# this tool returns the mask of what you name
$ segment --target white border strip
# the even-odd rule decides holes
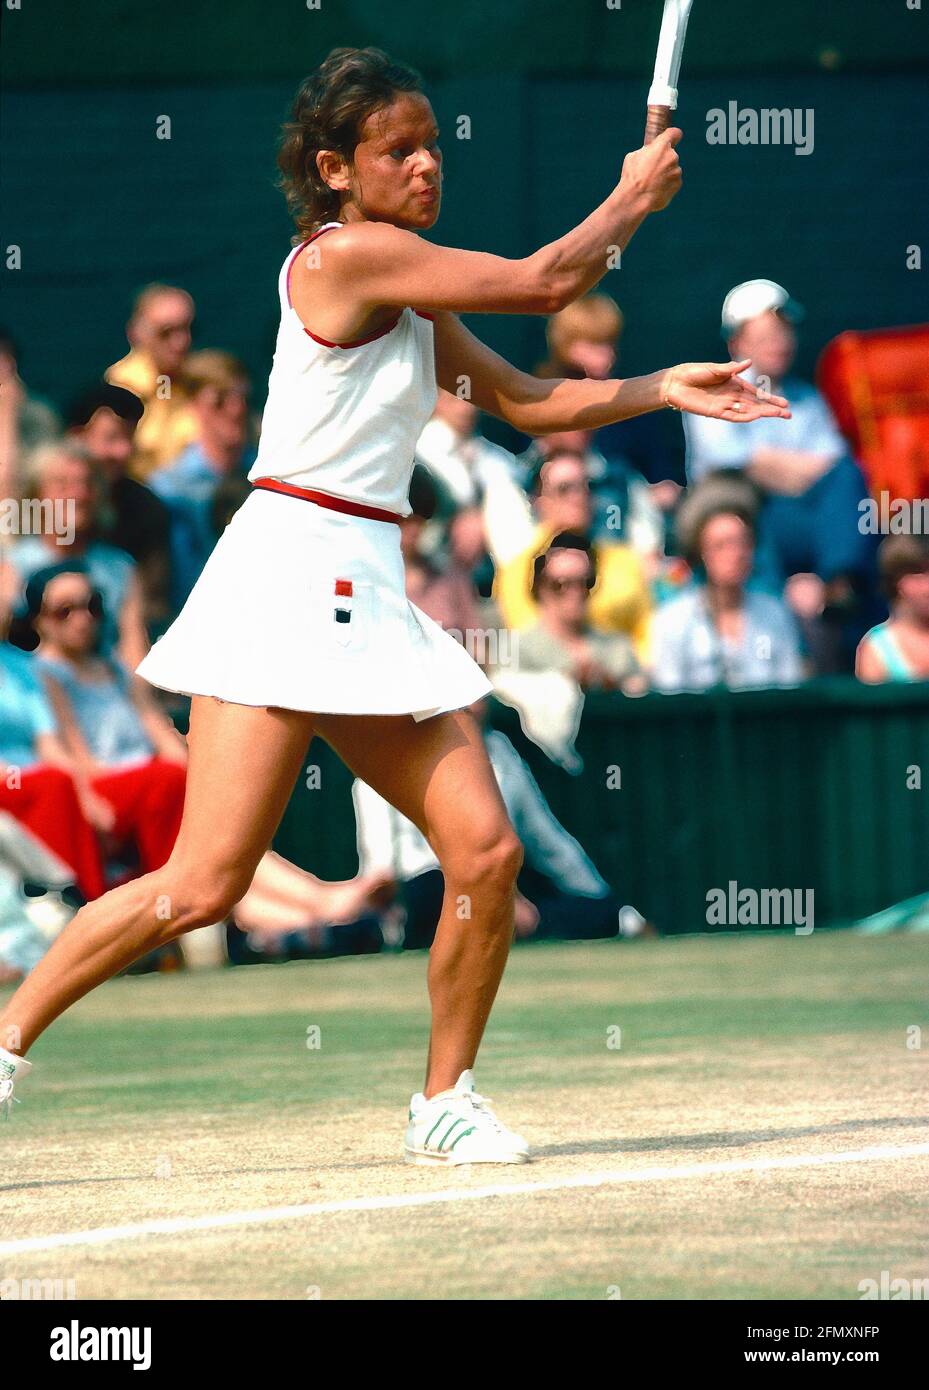
[[[745,1160],[737,1160],[635,1169],[611,1169],[535,1182],[501,1183],[476,1187],[261,1208],[195,1217],[183,1216],[0,1242],[0,1257],[83,1246],[97,1246],[149,1236],[170,1235],[303,1219],[336,1213],[404,1209],[499,1197],[529,1196],[541,1193],[615,1185],[641,1184],[749,1172],[768,1172],[929,1156],[929,1142],[904,1146],[882,1145],[856,1150]]]

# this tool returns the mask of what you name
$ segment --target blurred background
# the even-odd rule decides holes
[[[74,364],[120,357],[131,296],[154,277],[187,286],[196,298],[198,339],[221,344],[248,363],[260,397],[277,328],[274,278],[291,231],[283,199],[274,187],[277,132],[298,81],[335,45],[378,45],[422,71],[443,132],[445,184],[441,219],[431,238],[517,257],[564,233],[607,196],[619,176],[624,153],[642,142],[642,111],[654,61],[661,7],[655,0],[624,0],[619,10],[585,0],[485,0],[462,7],[415,0],[388,6],[372,0],[327,0],[315,11],[301,3],[188,0],[182,24],[169,21],[158,7],[124,0],[94,0],[79,17],[65,0],[39,0],[6,20],[3,49],[3,175],[7,233],[26,247],[21,271],[5,277],[5,321],[28,342],[29,371],[36,389],[61,397],[72,388]],[[908,272],[902,251],[925,227],[924,114],[929,24],[901,0],[786,0],[753,16],[733,0],[697,1],[688,34],[679,108],[686,186],[665,217],[655,218],[601,288],[623,301],[625,370],[633,373],[719,353],[718,308],[731,285],[762,274],[786,285],[810,312],[798,365],[808,374],[822,345],[845,327],[864,329],[925,320],[926,284]],[[813,108],[816,149],[805,157],[790,147],[708,146],[704,114],[733,100],[743,107]],[[496,349],[523,363],[543,355],[542,320],[481,316],[480,329]],[[173,120],[170,141],[154,138],[156,118],[164,112]],[[471,116],[470,140],[454,137],[459,114]]]
[[[474,635],[497,692],[481,712],[511,812],[530,848],[517,924],[521,939],[731,929],[752,923],[709,921],[706,894],[727,885],[815,892],[817,924],[920,925],[929,825],[921,779],[929,750],[929,559],[917,509],[929,482],[929,297],[926,286],[929,15],[898,0],[789,0],[754,13],[728,0],[696,1],[681,76],[683,190],[667,211],[649,221],[588,301],[546,319],[469,315],[468,326],[522,369],[544,375],[633,376],[683,361],[752,355],[798,407],[790,434],[692,428],[668,412],[625,425],[531,441],[453,399],[442,400],[421,441],[405,540],[411,599],[456,633]],[[2,75],[3,310],[0,349],[0,495],[72,503],[79,523],[67,558],[54,538],[3,530],[0,603],[5,629],[0,765],[23,770],[0,794],[5,897],[0,963],[12,979],[28,970],[73,906],[168,856],[182,808],[187,702],[132,682],[133,667],[178,611],[247,485],[279,318],[275,280],[293,234],[273,164],[278,133],[298,81],[336,45],[376,45],[420,70],[443,132],[445,195],[433,240],[517,258],[564,234],[608,196],[641,132],[662,7],[656,0],[377,4],[187,0],[181,23],[146,3],[35,1],[4,16]],[[436,864],[317,740],[251,898],[221,932],[233,961],[427,946],[442,887]],[[805,136],[782,143],[709,143],[709,112],[795,112]],[[178,382],[170,408],[155,393],[158,372]],[[904,503],[894,536],[888,508]]]

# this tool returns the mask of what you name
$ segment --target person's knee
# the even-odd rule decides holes
[[[511,886],[515,883],[524,862],[524,846],[514,831],[510,829],[498,843],[497,850],[498,862],[501,874],[505,882]]]
[[[211,867],[185,872],[169,865],[152,878],[158,878],[155,915],[164,925],[163,934],[167,940],[198,928],[219,922],[226,918],[248,890],[251,880],[238,866]]]
[[[446,879],[462,890],[489,890],[504,893],[510,891],[515,883],[524,859],[523,847],[512,826],[504,825],[482,835],[476,835],[461,841],[440,859]]]

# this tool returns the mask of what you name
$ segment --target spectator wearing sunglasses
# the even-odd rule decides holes
[[[596,560],[596,583],[591,592],[587,611],[590,626],[602,632],[630,635],[637,651],[645,647],[651,604],[649,585],[643,559],[628,543],[593,538],[594,507],[585,457],[565,448],[541,459],[529,484],[535,524],[533,537],[523,550],[498,565],[494,596],[506,626],[522,632],[538,620],[538,605],[533,590],[535,563],[560,532],[571,532],[591,544]]]
[[[98,469],[82,446],[68,440],[37,450],[30,463],[29,496],[37,501],[42,530],[19,536],[0,558],[0,606],[11,607],[18,620],[25,615],[25,585],[37,571],[70,559],[82,561],[105,600],[99,636],[102,655],[118,654],[123,664],[133,671],[151,647],[145,623],[143,594],[136,564],[128,553],[101,538],[106,512],[105,488]],[[28,630],[24,645],[28,648],[35,642]]]
[[[168,858],[179,828],[185,793],[187,745],[183,737],[157,707],[153,696],[113,657],[99,655],[98,636],[104,612],[103,599],[86,567],[67,562],[37,572],[27,586],[27,613],[40,641],[35,656],[68,751],[96,794],[112,808],[104,848],[111,854],[131,840],[136,844],[143,873],[161,867]]]
[[[126,330],[131,349],[128,354],[110,367],[105,374],[107,382],[131,391],[142,400],[145,410],[137,431],[132,466],[134,477],[144,482],[153,470],[173,460],[196,434],[196,420],[191,408],[185,380],[186,364],[191,347],[194,306],[191,296],[182,289],[162,284],[149,284],[136,298]]]
[[[645,685],[631,641],[624,634],[598,632],[589,623],[589,598],[596,581],[596,560],[592,548],[583,536],[566,532],[554,537],[547,551],[535,559],[533,572],[532,593],[538,608],[538,620],[519,634],[518,665],[521,670],[563,672],[573,677],[582,689],[621,689],[631,694],[642,693]]]
[[[172,608],[179,613],[216,543],[212,513],[218,489],[228,478],[245,478],[256,457],[249,408],[250,381],[244,364],[226,352],[206,350],[189,355],[186,368],[186,383],[196,424],[196,435],[174,462],[153,472],[149,478],[150,487],[169,509],[171,530]]]
[[[105,826],[111,810],[96,793],[68,751],[43,684],[35,657],[7,641],[7,620],[0,615],[0,812],[7,812],[73,872],[75,884],[88,902],[104,891],[103,865],[95,828]]]

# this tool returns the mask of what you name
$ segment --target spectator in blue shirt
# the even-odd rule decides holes
[[[695,483],[718,470],[742,470],[762,492],[763,504],[758,518],[759,576],[778,588],[786,583],[785,597],[798,614],[809,620],[817,609],[827,620],[818,628],[823,650],[810,652],[819,671],[850,669],[855,645],[867,621],[861,606],[873,601],[876,548],[873,538],[859,531],[859,503],[868,496],[865,481],[819,392],[810,384],[791,376],[797,345],[796,327],[804,313],[781,286],[770,280],[753,280],[734,287],[724,301],[721,326],[732,360],[753,359],[745,377],[789,399],[791,419],[759,419],[744,426],[688,415],[684,416],[688,482]]]
[[[148,484],[169,508],[171,522],[172,606],[176,614],[182,608],[217,541],[212,520],[213,503],[220,484],[232,476],[245,476],[256,458],[248,404],[250,387],[246,366],[227,353],[204,349],[189,356],[185,376],[197,427],[197,436],[171,463],[151,473]]]
[[[773,595],[748,588],[754,557],[753,523],[750,513],[735,504],[720,504],[706,509],[694,522],[692,537],[681,537],[698,578],[692,587],[659,608],[651,626],[652,676],[655,687],[662,691],[701,690],[718,684],[740,689],[796,684],[803,678],[799,636],[793,617],[784,603]]]
[[[64,744],[55,716],[44,689],[34,657],[0,638],[0,811],[8,812],[74,872],[74,880],[87,901],[104,892],[103,863],[94,829],[107,829],[113,810],[97,795]]]
[[[40,640],[36,657],[65,745],[93,790],[116,812],[109,830],[108,853],[133,840],[138,850],[142,872],[150,872],[165,863],[176,839],[184,803],[187,744],[158,706],[150,692],[117,661],[99,656],[97,634],[104,615],[99,591],[94,590],[88,570],[75,561],[38,571],[27,587],[28,615]]]

